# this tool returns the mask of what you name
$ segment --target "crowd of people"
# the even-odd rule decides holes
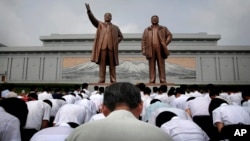
[[[0,108],[0,141],[58,141],[99,140],[147,140],[202,141],[214,141],[227,139],[230,140],[249,140],[250,124],[250,93],[248,89],[234,89],[234,87],[229,87],[223,88],[210,84],[202,88],[197,85],[188,86],[184,85],[170,87],[166,85],[162,85],[158,87],[151,87],[147,86],[143,83],[134,84],[123,82],[118,82],[106,87],[100,86],[94,86],[92,92],[88,88],[88,82],[81,85],[76,85],[71,89],[67,88],[63,89],[57,88],[52,90],[46,86],[40,91],[35,87],[31,87],[27,95],[23,91],[19,94],[15,92],[15,86],[11,84],[8,89],[1,89]],[[244,135],[238,133],[242,128],[246,131]]]

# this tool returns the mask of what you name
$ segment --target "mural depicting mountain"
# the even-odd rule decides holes
[[[149,70],[147,61],[143,62],[139,61],[120,61],[120,65],[116,67],[117,76],[117,80],[130,82],[133,81],[143,81],[147,82],[148,78],[148,74]],[[73,79],[88,80],[88,82],[96,81],[98,80],[99,70],[99,66],[96,64],[92,62],[87,62],[89,63],[82,64],[75,66],[67,68],[64,68],[62,74],[62,78],[67,80],[68,79]],[[184,79],[195,78],[196,74],[195,70],[185,68],[181,66],[175,64],[171,64],[166,62],[165,64],[165,68],[167,77],[168,78],[172,77],[176,79]],[[109,80],[109,69],[107,66],[106,80]]]

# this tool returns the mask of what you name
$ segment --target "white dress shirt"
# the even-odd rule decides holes
[[[213,123],[214,125],[217,122],[222,122],[226,127],[226,125],[239,124],[239,123],[243,124],[250,125],[250,117],[246,110],[244,110],[244,108],[240,106],[234,105],[229,105],[225,103],[224,102],[221,106],[212,111]]]
[[[99,94],[94,94],[96,95],[91,95],[89,99],[95,103],[96,109],[98,112],[101,108],[102,103],[103,105],[103,95]]]
[[[30,140],[31,141],[65,141],[65,140],[74,129],[69,126],[69,125],[67,126],[63,124],[61,124],[61,125],[53,127],[46,128],[41,130],[34,134]]]
[[[75,103],[76,105],[80,105],[84,107],[86,110],[85,122],[88,122],[92,116],[96,114],[97,112],[95,103],[92,101],[87,99],[83,99],[81,100],[80,100]]]
[[[20,124],[19,119],[12,115],[8,113],[0,106],[0,141],[21,141],[20,126]]]
[[[241,105],[241,101],[243,100],[242,95],[242,93],[240,92],[236,92],[238,93],[231,93],[229,96],[229,97],[231,101],[234,105]]]
[[[61,107],[66,104],[66,101],[59,99],[49,99],[52,103],[51,114],[50,115],[51,117],[55,117],[56,114]]]
[[[44,120],[48,120],[49,122],[50,116],[51,108],[49,104],[46,103],[41,100],[36,100],[34,101],[30,101],[26,102],[28,109],[29,112],[28,113],[26,124],[24,128],[27,129],[34,129],[39,130],[41,129],[42,121]]]
[[[179,108],[185,110],[186,104],[186,102],[189,97],[183,94],[180,95],[180,96],[175,99],[174,99],[173,103],[173,107]]]
[[[105,118],[104,114],[103,113],[100,113],[93,115],[89,121],[89,122],[102,119]]]
[[[173,117],[171,120],[165,123],[160,127],[164,132],[168,133],[172,137],[174,141],[208,141],[209,139],[209,138],[205,132],[197,125],[192,121],[179,118],[180,117]]]
[[[70,94],[66,94],[68,95],[63,95],[65,96],[61,97],[65,99],[67,104],[74,104],[76,100],[76,97]]]
[[[54,122],[53,122],[56,126],[61,124],[62,123],[72,122],[76,123],[80,125],[80,124],[84,123],[86,114],[86,111],[84,107],[79,105],[71,104],[66,104],[62,106],[57,113],[55,117]]]
[[[45,91],[43,92],[38,94],[38,100],[52,99],[53,99],[52,94]]]
[[[192,117],[197,116],[206,115],[210,115],[208,109],[210,102],[207,98],[203,97],[196,97],[195,99],[188,101],[187,100],[186,107],[185,109],[189,109],[191,112]]]
[[[162,101],[160,102],[167,103],[168,95],[165,93],[161,94],[159,94],[154,97],[154,99],[158,99]]]

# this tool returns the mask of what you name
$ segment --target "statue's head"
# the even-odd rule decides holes
[[[112,14],[110,13],[105,13],[104,16],[104,21],[107,22],[111,22],[112,18]]]
[[[157,15],[153,15],[151,18],[151,21],[152,25],[157,25],[159,22],[159,17]]]

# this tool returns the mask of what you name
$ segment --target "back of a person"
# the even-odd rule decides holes
[[[196,98],[187,102],[186,109],[189,108],[191,112],[192,117],[196,116],[200,116],[209,115],[209,113],[208,109],[210,101],[207,98],[203,97],[196,97]]]
[[[205,132],[198,126],[193,122],[189,120],[182,119],[178,117],[174,117],[173,119],[165,123],[161,126],[161,129],[167,133],[169,133],[173,139],[175,141],[205,141],[209,140],[209,139]]]
[[[53,122],[56,125],[58,125],[62,123],[73,122],[79,124],[80,124],[84,123],[86,115],[86,110],[83,106],[72,104],[66,104],[62,106],[57,113]]]
[[[155,126],[149,124],[139,120],[134,117],[130,112],[123,110],[118,110],[114,112],[113,112],[107,117],[103,119],[84,124],[79,127],[74,131],[75,133],[70,135],[67,140],[68,141],[80,141],[84,139],[85,140],[98,141],[100,140],[105,141],[116,141],[114,140],[121,141],[162,141],[160,140],[169,141],[173,140],[169,137],[169,135],[165,133]],[[84,129],[89,129],[87,130],[82,130]],[[93,132],[92,128],[93,130],[94,128],[94,134]]]
[[[1,114],[0,123],[0,141],[11,140],[15,141],[19,141],[21,140],[20,131],[15,129],[19,129],[20,128],[20,124],[19,119],[14,116],[6,112],[5,113],[4,107],[3,109],[0,105],[0,116]]]
[[[33,129],[40,130],[44,114],[44,112],[45,110],[43,101],[37,100],[35,101],[30,101],[26,102],[28,109],[29,110],[27,119],[26,124],[24,128],[27,129]]]
[[[243,124],[250,125],[250,117],[246,110],[243,109],[243,107],[235,105],[230,105],[224,104],[222,105],[213,111],[213,118],[215,121],[218,117],[219,118],[218,116],[220,116],[221,119],[222,117],[222,122],[223,122],[226,127],[226,125],[239,124]],[[218,113],[222,114],[220,115],[216,114]],[[213,122],[215,122],[214,120]]]
[[[34,135],[31,139],[30,141],[64,141],[73,130],[73,128],[67,127],[48,127],[50,128],[46,128],[42,130],[41,130],[35,134]]]

